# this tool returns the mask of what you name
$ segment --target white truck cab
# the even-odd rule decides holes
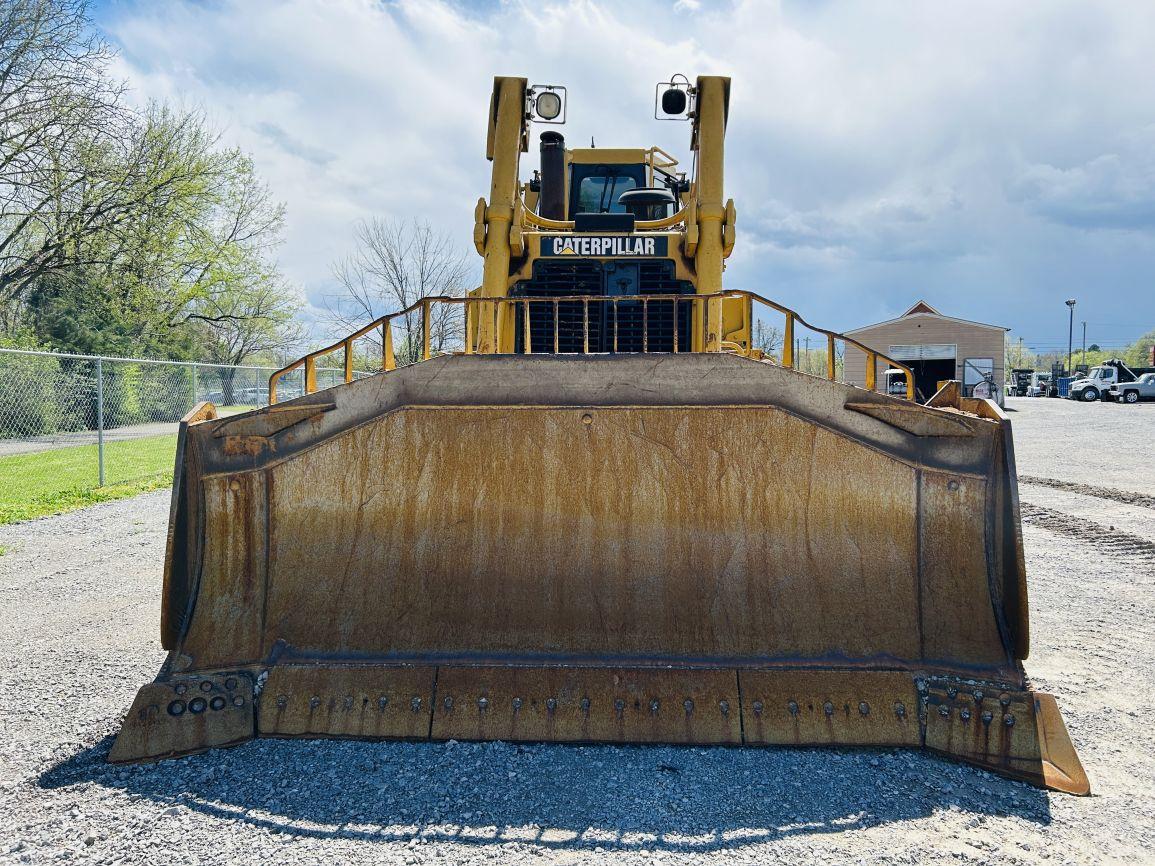
[[[1088,402],[1114,399],[1111,389],[1124,382],[1133,382],[1139,377],[1119,359],[1111,359],[1098,366],[1092,368],[1085,377],[1078,378],[1070,383],[1067,398]]]

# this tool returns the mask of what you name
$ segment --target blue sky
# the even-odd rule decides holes
[[[922,297],[950,315],[1006,325],[1030,347],[1066,347],[1068,297],[1077,298],[1076,339],[1086,319],[1089,344],[1124,345],[1155,325],[1155,7],[1151,2],[928,3],[881,0],[837,3],[711,2],[704,0],[447,3],[427,0],[104,0],[93,8],[98,23],[122,52],[118,65],[139,100],[160,97],[205,109],[232,143],[252,152],[263,175],[290,210],[281,266],[316,306],[333,290],[330,263],[349,252],[352,224],[369,215],[425,218],[470,246],[473,202],[489,190],[483,126],[491,76],[517,74],[569,87],[570,121],[563,130],[571,142],[660,146],[688,157],[687,127],[652,120],[653,85],[675,73],[732,75],[733,95],[728,141],[727,191],[737,204],[739,240],[726,277],[729,287],[753,289],[793,306],[815,323],[845,329],[895,316]]]

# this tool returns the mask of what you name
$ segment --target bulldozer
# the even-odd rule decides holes
[[[521,179],[532,126],[565,122],[567,90],[514,77],[495,78],[488,113],[489,196],[477,202],[473,241],[483,260],[481,285],[461,297],[426,297],[294,362],[271,376],[269,406],[225,418],[202,402],[180,423],[163,584],[160,637],[168,656],[155,680],[140,688],[108,757],[115,763],[159,760],[266,737],[919,748],[1050,789],[1085,795],[1090,787],[1052,695],[1034,690],[1022,667],[1029,646],[1027,590],[1011,424],[998,405],[947,382],[924,405],[913,400],[913,374],[903,365],[756,292],[723,286],[723,270],[736,242],[736,207],[724,194],[724,151],[731,87],[728,77],[673,77],[655,90],[655,118],[689,124],[690,170],[661,148],[572,147],[552,128],[539,135],[540,167]],[[796,336],[804,328],[826,346],[817,370],[797,370]],[[865,387],[839,380],[838,349],[867,355]],[[772,347],[756,335],[770,316],[781,323],[781,341]],[[902,372],[906,394],[880,384],[879,367]],[[406,316],[417,321],[400,352],[396,330]],[[379,368],[360,372],[370,337]]]

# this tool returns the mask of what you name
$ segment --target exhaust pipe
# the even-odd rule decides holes
[[[539,214],[548,219],[565,220],[565,143],[563,135],[554,131],[545,131],[540,136],[541,184],[539,204]]]

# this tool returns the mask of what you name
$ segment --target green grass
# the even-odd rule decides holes
[[[97,446],[93,445],[71,447],[30,454],[0,457],[0,525],[73,510],[98,503],[132,496],[171,485],[176,441],[176,433],[126,441],[110,442],[105,445],[106,485],[98,486]]]

